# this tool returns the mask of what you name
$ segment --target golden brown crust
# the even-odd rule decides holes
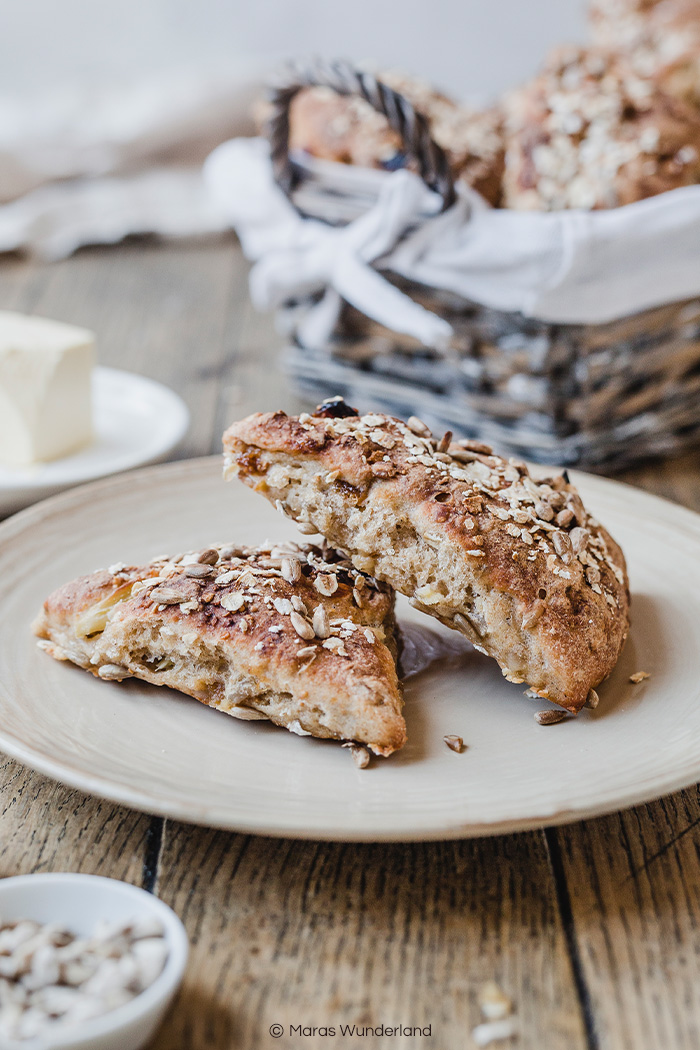
[[[391,169],[411,162],[404,159],[401,138],[389,125],[387,119],[361,98],[340,96],[329,88],[316,87],[302,90],[293,100],[290,112],[290,148],[304,151],[315,157],[359,166]],[[428,121],[433,138],[446,152],[455,178],[460,178],[495,206],[500,201],[504,159],[502,115],[497,106],[480,112],[460,105],[421,82],[396,73],[381,73],[381,80],[405,96]]]
[[[608,534],[585,510],[575,489],[563,478],[533,481],[524,464],[505,461],[475,443],[438,443],[419,421],[404,422],[378,414],[329,418],[321,414],[291,417],[279,412],[254,415],[233,425],[224,436],[227,477],[236,476],[351,556],[353,563],[408,595],[418,607],[463,632],[482,650],[495,657],[510,680],[527,682],[536,692],[575,712],[584,704],[589,692],[613,669],[628,631],[628,590],[623,554]]]
[[[240,718],[268,718],[299,733],[357,741],[386,756],[406,742],[401,695],[395,667],[393,593],[325,548],[284,544],[274,548],[216,548],[136,567],[114,566],[66,584],[48,598],[33,628],[53,657],[72,660],[96,675],[114,679],[132,676],[157,684],[168,685]]]
[[[663,192],[700,182],[700,117],[695,110],[639,75],[620,56],[599,49],[559,48],[550,57],[542,74],[510,96],[507,107],[507,141],[504,183],[504,206],[516,209],[555,210],[565,208],[601,209],[628,204]]]
[[[591,18],[594,40],[597,45],[619,54],[641,76],[649,79],[664,91],[696,107],[700,107],[700,0],[594,0],[591,4]]]

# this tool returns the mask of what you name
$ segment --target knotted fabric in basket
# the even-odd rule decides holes
[[[295,74],[276,88],[270,140],[238,139],[220,146],[206,162],[205,177],[253,261],[251,295],[261,309],[277,309],[291,343],[286,362],[300,385],[313,394],[346,393],[368,407],[423,414],[430,422],[540,460],[601,467],[679,448],[700,439],[700,186],[680,189],[611,211],[541,213],[492,210],[469,188],[453,185],[445,159],[406,100],[367,75],[338,63]],[[288,106],[298,89],[323,82],[347,94],[358,92],[384,112],[401,133],[419,171],[383,172],[288,156]]]

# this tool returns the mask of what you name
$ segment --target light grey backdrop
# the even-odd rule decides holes
[[[220,68],[235,63],[271,63],[285,56],[317,54],[373,60],[423,75],[461,97],[488,97],[528,76],[552,43],[585,38],[585,0],[319,0],[0,0],[0,93],[42,91],[71,81],[112,83],[171,68]]]

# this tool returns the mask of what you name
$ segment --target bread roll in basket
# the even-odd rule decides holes
[[[604,210],[523,211],[492,207],[471,187],[455,178],[444,149],[433,140],[428,122],[403,95],[374,76],[340,61],[289,69],[271,88],[267,139],[237,140],[221,145],[208,159],[204,175],[253,261],[250,290],[257,306],[275,310],[288,341],[283,363],[300,391],[315,401],[337,393],[365,409],[405,416],[418,412],[431,427],[487,442],[507,454],[597,470],[620,468],[642,457],[672,453],[700,441],[700,185],[682,185],[647,199]],[[401,143],[405,167],[388,172],[315,158],[290,149],[290,106],[301,91],[314,85],[361,98],[382,114]]]

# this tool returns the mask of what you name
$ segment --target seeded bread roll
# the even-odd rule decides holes
[[[132,676],[155,685],[169,686],[240,719],[268,719],[298,734],[354,741],[365,744],[378,755],[389,755],[406,742],[401,695],[395,667],[396,650],[392,591],[359,571],[334,552],[307,545],[284,544],[274,548],[215,548],[138,567],[113,566],[65,585],[48,598],[33,628],[47,652],[58,660],[69,660],[103,679],[120,680]]]
[[[591,18],[594,40],[599,46],[621,53],[639,75],[651,79],[658,87],[696,107],[700,107],[700,0],[600,0],[594,0],[591,6]]]
[[[509,208],[551,210],[570,208],[596,209],[621,206],[669,190],[700,182],[700,115],[683,102],[663,92],[624,65],[617,57],[595,49],[563,48],[553,54],[544,72],[527,86],[511,94],[506,105],[508,136],[504,182],[504,203]]]
[[[611,25],[633,17],[646,16],[664,0],[590,0],[589,7],[589,15],[596,37],[598,30],[598,26],[604,22]],[[601,39],[600,44],[607,47],[608,43],[613,44],[612,40],[606,41],[604,45]]]
[[[232,425],[224,436],[226,477],[238,477],[300,523],[304,531],[315,529],[349,555],[356,567],[369,572],[411,598],[416,607],[466,635],[479,650],[497,659],[507,680],[528,684],[537,694],[577,713],[590,693],[614,667],[627,634],[629,599],[624,557],[605,529],[587,513],[574,487],[563,477],[534,481],[524,464],[501,459],[485,446],[469,442],[452,443],[449,433],[438,443],[423,424],[372,413],[361,417],[339,399],[325,403],[312,415],[290,417],[282,412],[257,414]]]
[[[293,100],[290,112],[290,148],[304,151],[315,157],[354,165],[392,170],[411,165],[404,153],[400,137],[389,125],[387,119],[362,98],[339,95],[326,86],[304,89]],[[387,72],[380,75],[382,81],[405,96],[418,112],[427,118],[433,138],[446,152],[455,178],[460,178],[495,206],[500,201],[504,156],[502,129],[502,115],[497,108],[479,111],[458,104],[423,83],[396,73]]]

